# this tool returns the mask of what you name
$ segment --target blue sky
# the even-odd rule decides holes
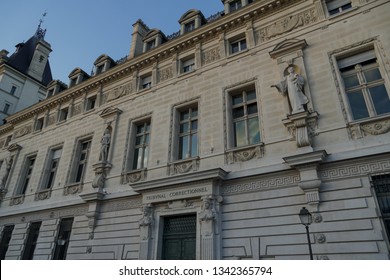
[[[7,49],[12,54],[15,50],[14,46],[18,43],[28,40],[35,32],[43,13],[48,12],[41,27],[47,29],[45,40],[50,43],[53,50],[49,58],[53,74],[53,78],[68,83],[68,75],[74,68],[79,67],[88,73],[92,70],[93,62],[102,54],[106,54],[116,60],[128,55],[131,41],[132,25],[140,18],[151,28],[158,28],[167,36],[181,29],[177,20],[189,9],[199,9],[207,17],[223,10],[222,0],[115,0],[1,0],[0,33],[0,49]]]

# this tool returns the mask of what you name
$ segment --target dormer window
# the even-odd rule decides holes
[[[184,34],[192,31],[199,27],[203,24],[207,22],[202,13],[198,10],[188,10],[179,20],[180,26],[181,24],[180,34]]]
[[[146,51],[148,51],[156,47],[156,40],[154,39],[152,40],[147,42],[146,45]]]
[[[76,85],[77,83],[77,77],[75,78],[70,79],[70,83],[69,86],[71,87]]]
[[[191,21],[185,24],[184,30],[185,28],[185,33],[187,33],[193,31],[195,28],[195,20]]]
[[[94,64],[95,68],[95,72],[94,75],[97,75],[102,73],[106,71],[112,67],[116,64],[112,58],[105,54],[101,54],[95,61]]]
[[[47,96],[46,98],[48,98],[54,95],[54,89],[50,89],[49,91],[48,89]]]
[[[104,68],[104,65],[99,65],[97,66],[96,67],[96,75],[97,75],[103,72]]]
[[[229,11],[232,12],[237,10],[241,8],[242,6],[241,0],[235,0],[237,1],[233,1],[229,3]]]

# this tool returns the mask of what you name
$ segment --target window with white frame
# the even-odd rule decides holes
[[[152,76],[150,75],[145,76],[141,77],[141,85],[140,83],[141,89],[146,89],[151,88],[152,84]]]
[[[198,156],[198,109],[197,104],[193,104],[193,105],[183,108],[178,109],[178,127],[177,138],[178,136],[177,159],[180,160],[190,158]]]
[[[92,139],[88,138],[87,139],[83,139],[78,141],[77,143],[76,152],[74,159],[74,164],[72,168],[71,178],[70,179],[70,183],[81,183],[84,177],[86,169],[87,162],[91,145],[91,140]]]
[[[390,102],[389,93],[386,87],[385,81],[381,73],[374,49],[370,49],[349,56],[345,56],[338,59],[338,66],[343,82],[345,92],[352,120],[359,120],[386,114],[390,113]]]
[[[182,73],[187,73],[193,71],[195,68],[195,58],[193,57],[189,57],[181,60],[181,65]]]
[[[329,15],[334,15],[340,13],[344,11],[352,8],[352,5],[351,0],[326,0],[325,2]]]
[[[50,189],[53,187],[55,178],[56,176],[59,162],[62,152],[62,148],[58,148],[50,150],[49,161],[48,159],[46,170],[44,174],[43,184],[42,189]]]
[[[150,135],[151,131],[150,130],[151,125],[150,118],[146,120],[142,121],[135,124],[133,129],[133,138],[132,142],[133,144],[132,155],[132,159],[131,170],[135,170],[147,168],[149,152],[150,142]]]
[[[20,181],[20,185],[16,194],[17,195],[24,195],[30,183],[35,162],[36,158],[36,155],[31,155],[26,158],[22,172],[21,180]]]
[[[230,54],[233,54],[238,53],[247,49],[247,45],[245,37],[237,39],[229,40],[229,48]]]
[[[260,143],[260,133],[259,122],[258,107],[256,93],[255,89],[253,87],[249,87],[242,90],[236,90],[230,93],[231,103],[232,136],[233,137],[232,142],[233,147],[241,147],[258,143]]]

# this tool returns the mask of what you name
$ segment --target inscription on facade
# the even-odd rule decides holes
[[[207,187],[196,187],[198,188],[193,188],[181,190],[173,190],[166,192],[160,193],[156,193],[144,195],[143,199],[144,203],[160,202],[161,201],[173,200],[182,199],[195,196],[199,196],[211,193],[211,189]]]

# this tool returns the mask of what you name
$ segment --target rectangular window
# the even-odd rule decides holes
[[[195,60],[192,56],[192,58],[190,58],[182,60],[182,73],[185,73],[193,71],[195,67]]]
[[[21,259],[24,260],[32,260],[36,246],[40,228],[41,226],[41,222],[32,222],[29,227],[26,242],[24,248]]]
[[[87,98],[86,102],[86,106],[85,110],[88,111],[94,109],[96,104],[96,96],[92,96],[88,98]]]
[[[62,148],[57,148],[59,149],[51,150],[50,153],[50,159],[48,164],[46,173],[46,177],[44,181],[43,189],[49,189],[53,187],[57,171],[60,158],[62,153]]]
[[[387,233],[388,238],[390,241],[390,174],[386,174],[384,175],[373,176],[372,178],[372,182],[376,195],[380,210],[384,226]]]
[[[385,82],[381,74],[374,50],[369,50],[364,52],[358,53],[351,56],[345,57],[338,59],[338,65],[344,84],[345,91],[353,121],[376,116],[386,114],[390,112],[390,101],[388,92],[385,85]]]
[[[10,94],[13,95],[15,95],[17,88],[17,87],[13,85],[11,88]]]
[[[184,27],[184,29],[185,33],[193,31],[195,28],[195,21],[191,21],[191,22],[186,23]]]
[[[38,118],[36,121],[35,127],[35,131],[39,131],[42,130],[44,122],[44,117],[40,117],[42,118]]]
[[[49,89],[51,90],[48,90],[47,94],[47,98],[48,98],[54,95],[54,89]]]
[[[334,15],[340,13],[344,11],[352,8],[351,0],[327,0],[326,3],[327,8],[329,15]]]
[[[78,143],[76,158],[75,171],[74,171],[72,183],[78,183],[82,181],[86,168],[87,161],[91,144],[91,139],[87,139],[89,140],[83,140]]]
[[[141,89],[147,89],[151,87],[152,83],[152,76],[150,75],[148,76],[142,77],[141,80]]]
[[[184,110],[179,110],[179,127],[178,138],[179,142],[178,151],[178,158],[179,160],[198,156],[198,110],[197,106],[193,106]]]
[[[146,51],[150,50],[156,47],[156,40],[154,39],[152,40],[151,40],[147,42],[146,43]]]
[[[66,120],[68,116],[68,108],[64,108],[60,110],[58,118],[58,121],[61,122]]]
[[[13,229],[14,229],[14,225],[7,225],[5,226],[4,226],[0,242],[0,260],[4,260],[7,252],[8,248],[12,235]]]
[[[134,147],[133,160],[132,169],[134,170],[146,168],[147,166],[149,152],[150,134],[150,122],[149,120],[137,125],[136,128],[135,140]]]
[[[240,52],[247,49],[246,38],[230,42],[230,53],[233,54]]]
[[[55,241],[55,248],[53,256],[53,260],[65,260],[66,258],[67,251],[71,232],[73,222],[73,218],[63,218],[65,219],[61,219],[60,226],[59,228],[57,237]]]
[[[9,110],[11,106],[11,104],[7,103],[5,103],[3,108],[3,112],[4,114],[8,114],[9,112]]]
[[[29,185],[31,179],[32,173],[36,158],[35,154],[34,156],[30,156],[26,158],[26,162],[25,163],[23,172],[24,172],[21,182],[21,185],[18,191],[17,195],[24,195]]]
[[[229,3],[229,11],[232,12],[237,10],[241,8],[242,6],[241,0],[235,0],[237,1],[233,1]]]
[[[234,147],[240,147],[248,145],[255,144],[260,142],[260,134],[259,125],[258,108],[256,95],[256,91],[254,89],[250,89],[234,93],[231,97],[231,102],[232,106],[231,111],[233,124],[233,139]]]
[[[104,64],[96,66],[96,74],[94,75],[97,75],[103,72],[104,68]]]

